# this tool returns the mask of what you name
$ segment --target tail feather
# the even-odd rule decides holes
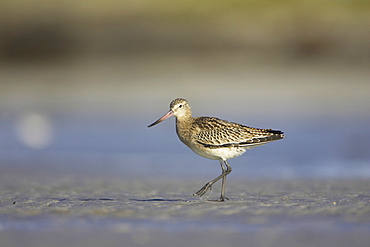
[[[283,133],[284,135],[284,132],[283,131],[277,130],[267,129],[266,131],[270,133],[278,135],[282,135],[284,137]]]

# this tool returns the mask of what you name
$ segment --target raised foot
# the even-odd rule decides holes
[[[207,191],[212,189],[212,183],[208,183],[205,185],[199,190],[195,193],[194,192],[193,196],[203,196]]]

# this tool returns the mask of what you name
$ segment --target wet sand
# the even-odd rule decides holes
[[[0,211],[0,242],[1,246],[128,246],[303,246],[368,246],[370,239],[370,181],[365,179],[340,179],[270,180],[266,179],[244,180],[235,177],[228,180],[227,195],[231,200],[222,203],[209,201],[206,199],[217,199],[219,195],[219,185],[215,184],[212,191],[202,198],[191,196],[208,180],[203,178],[182,179],[168,178],[129,178],[67,175],[38,177],[25,175],[7,174],[6,172],[1,175],[0,186],[1,190]]]

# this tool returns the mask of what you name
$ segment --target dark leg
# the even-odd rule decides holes
[[[223,172],[225,175],[222,179],[222,181],[221,196],[219,200],[222,201],[226,200],[225,199],[229,200],[225,195],[226,180],[226,176],[232,171],[231,167],[227,162],[225,159],[224,163],[226,167],[222,166]]]
[[[222,183],[221,196],[219,200],[219,201],[223,201],[229,198],[225,197],[225,190],[226,176],[232,171],[231,167],[227,162],[227,161],[220,160],[220,164],[222,169],[222,174],[217,177],[209,182],[203,186],[200,190],[193,194],[194,196],[196,195],[203,196],[207,191],[211,189],[212,185],[219,180],[222,179]]]

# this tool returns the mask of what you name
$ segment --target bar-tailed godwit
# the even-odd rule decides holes
[[[211,189],[212,185],[219,180],[222,179],[221,195],[219,201],[223,201],[228,198],[225,195],[225,188],[226,176],[233,170],[226,160],[242,155],[246,150],[254,147],[263,145],[270,142],[284,138],[283,132],[279,130],[265,129],[254,128],[231,122],[212,117],[192,117],[192,112],[187,100],[178,98],[171,102],[169,111],[162,117],[147,127],[151,127],[172,116],[176,116],[176,131],[180,140],[192,150],[200,156],[211,159],[219,160],[222,170],[222,174],[217,177],[206,184],[198,191],[194,195],[203,196],[207,191]]]

